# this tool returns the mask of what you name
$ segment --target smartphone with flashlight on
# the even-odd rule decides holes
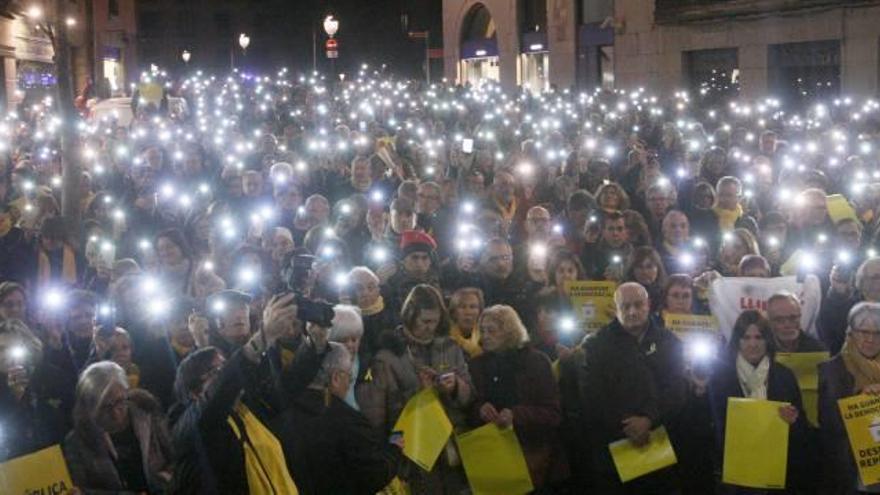
[[[463,139],[462,142],[462,149],[463,153],[468,154],[474,153],[473,152],[474,140],[472,139]]]

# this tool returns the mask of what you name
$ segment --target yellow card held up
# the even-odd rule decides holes
[[[612,321],[615,311],[613,296],[617,286],[616,282],[610,281],[567,281],[565,285],[565,289],[569,296],[576,315],[581,324],[581,328],[588,332],[593,332],[597,331]]]
[[[408,401],[394,427],[394,431],[402,431],[404,440],[403,454],[426,471],[431,471],[453,430],[452,425],[434,389],[429,387],[416,394]]]
[[[38,494],[47,493],[59,495],[69,493],[73,487],[68,469],[59,444],[36,452],[10,460],[0,465],[0,493],[7,494]]]
[[[642,447],[637,447],[628,439],[620,440],[609,444],[609,449],[620,479],[624,483],[675,464],[677,460],[674,450],[671,444],[665,427],[662,426],[651,431],[649,443]]]
[[[840,194],[828,195],[826,199],[828,212],[829,216],[835,224],[840,221],[846,219],[851,219],[860,223],[855,211],[846,198]]]
[[[779,409],[788,404],[781,402],[739,398],[728,398],[722,479],[723,483],[753,488],[771,488],[780,489],[785,487],[789,437],[789,425],[779,416]]]
[[[474,495],[518,495],[528,493],[534,489],[524,455],[513,428],[500,429],[495,423],[490,423],[455,437],[468,480]]]
[[[809,353],[777,353],[775,358],[777,362],[789,368],[797,378],[803,401],[803,405],[809,422],[813,426],[818,426],[818,365],[830,358],[829,352],[811,352]]]
[[[664,312],[663,317],[666,328],[676,334],[681,338],[691,334],[708,334],[717,336],[719,333],[719,325],[717,317],[710,315],[677,314]]]
[[[862,482],[865,486],[880,483],[880,396],[857,395],[839,400],[838,405],[847,433],[854,458]]]

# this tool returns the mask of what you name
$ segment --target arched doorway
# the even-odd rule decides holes
[[[499,56],[495,23],[488,9],[482,4],[475,4],[464,18],[461,31],[461,49],[459,67],[459,79],[462,84],[470,84],[474,86],[478,86],[487,81],[500,81]]]
[[[538,93],[548,90],[550,86],[549,74],[550,66],[550,56],[547,32],[547,0],[519,0],[518,4],[520,27],[520,52],[518,64],[518,83],[529,90]]]

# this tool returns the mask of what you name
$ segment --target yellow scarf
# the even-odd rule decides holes
[[[483,353],[483,351],[479,344],[480,340],[480,335],[479,328],[475,327],[471,332],[470,337],[465,337],[461,329],[458,325],[453,323],[450,330],[450,338],[466,352],[470,358],[475,358]]]
[[[127,378],[130,388],[139,388],[140,372],[139,368],[136,364],[132,363],[130,365],[126,366],[125,370]]]
[[[75,256],[72,248],[68,245],[64,243],[63,250],[62,272],[61,276],[64,282],[72,284],[76,284],[77,276]],[[38,253],[38,281],[42,284],[46,284],[50,282],[52,277],[50,259],[44,250],[40,249]]]
[[[880,360],[865,358],[856,348],[848,335],[841,352],[847,370],[854,378],[854,393],[860,393],[865,386],[873,384],[880,384]]]
[[[738,203],[736,208],[732,210],[727,209],[723,209],[718,206],[714,206],[712,210],[717,216],[719,220],[719,226],[722,231],[729,231],[734,229],[736,222],[743,214],[743,207]]]
[[[375,303],[368,307],[364,308],[360,308],[362,316],[372,316],[377,314],[384,310],[385,306],[383,296],[380,295],[377,299]]]
[[[511,201],[510,208],[506,207],[493,196],[493,200],[497,206],[504,220],[508,222],[512,222],[516,213],[517,207],[517,201],[515,196]]]
[[[230,416],[227,421],[237,438],[242,441],[249,492],[253,495],[285,494],[296,495],[298,491],[287,468],[284,455],[279,441],[274,435],[245,405],[240,402],[235,406],[233,414],[238,416],[246,434],[246,440],[242,439],[243,435],[236,421]]]

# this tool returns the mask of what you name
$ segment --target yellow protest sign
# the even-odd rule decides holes
[[[570,281],[565,283],[565,289],[570,298],[571,303],[583,329],[588,332],[594,332],[611,322],[614,317],[615,311],[613,296],[617,286],[616,282],[610,281]]]
[[[62,494],[69,493],[73,486],[60,446],[56,445],[0,464],[0,493],[7,494],[20,494],[41,493]]]
[[[719,335],[719,324],[717,318],[711,315],[677,314],[664,312],[663,317],[666,328],[682,338],[692,334],[709,334],[715,336]]]
[[[838,400],[838,405],[847,433],[854,458],[862,483],[867,486],[880,482],[880,396],[859,395]]]
[[[830,358],[829,352],[811,352],[809,353],[776,353],[776,361],[790,369],[797,379],[801,392],[803,403],[807,418],[811,425],[818,426],[818,364]]]
[[[467,477],[474,495],[516,495],[528,493],[534,489],[522,450],[513,428],[501,429],[492,422],[455,437]]]
[[[763,400],[736,398],[728,398],[724,448],[723,472],[722,479],[723,483],[753,488],[785,488],[788,450],[789,425],[779,416],[779,409],[787,403]]]
[[[677,459],[665,427],[662,426],[650,432],[650,440],[648,444],[642,447],[637,447],[628,439],[620,440],[609,444],[609,449],[620,479],[624,483],[677,463]]]
[[[855,211],[846,198],[840,194],[828,195],[826,199],[827,208],[829,216],[835,224],[840,221],[846,219],[851,219],[859,222],[858,218]]]
[[[394,431],[403,432],[404,444],[403,454],[426,471],[431,471],[438,457],[448,440],[453,430],[452,425],[445,412],[434,388],[427,388],[416,394],[408,401],[394,427]]]

